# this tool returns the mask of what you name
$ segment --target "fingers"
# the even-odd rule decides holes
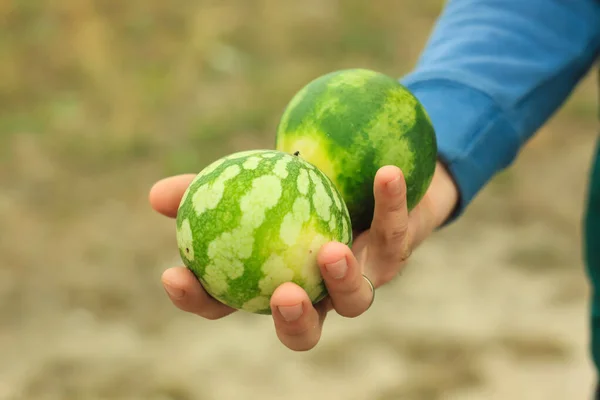
[[[296,351],[306,351],[312,349],[318,342],[320,338],[322,330],[322,326],[326,313],[314,307],[305,291],[297,285],[291,282],[287,282],[279,286],[274,292],[271,298],[271,309],[277,336],[282,343],[287,347]]]
[[[374,216],[369,235],[369,252],[367,264],[369,268],[377,268],[376,276],[385,282],[392,278],[398,271],[401,265],[410,255],[409,217],[406,199],[406,186],[404,178],[400,169],[394,166],[386,166],[379,169],[375,177],[374,190],[375,203]]]
[[[332,242],[323,246],[318,256],[318,262],[320,266],[322,275],[325,281],[333,307],[337,313],[345,317],[353,318],[358,316],[365,312],[371,305],[374,294],[370,285],[364,278],[359,264],[352,252],[346,245],[336,242]]]
[[[366,311],[372,302],[374,294],[370,285],[363,277],[359,263],[346,245],[336,242],[330,242],[322,247],[318,256],[318,262],[328,290],[329,296],[314,307],[306,293],[300,286],[290,282],[282,284],[276,289],[271,298],[271,308],[277,336],[286,347],[296,351],[305,351],[314,348],[320,340],[324,320],[329,309],[333,308],[341,315],[347,317],[357,317]]]
[[[219,302],[210,296],[203,288],[191,271],[184,267],[177,267],[166,270],[163,274],[162,279],[163,285],[169,297],[175,306],[184,311],[196,314],[207,319],[212,320],[221,318],[234,312],[236,310]]]
[[[169,177],[161,180],[155,183],[151,189],[149,195],[149,200],[152,207],[154,209],[158,212],[168,217],[175,218],[177,214],[178,207],[185,191],[195,177],[193,174],[186,174]]]

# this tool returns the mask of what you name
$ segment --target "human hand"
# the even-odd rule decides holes
[[[296,284],[290,282],[280,285],[271,296],[272,317],[278,339],[291,350],[302,351],[312,349],[320,339],[324,320],[329,311],[334,310],[342,316],[352,318],[363,314],[372,304],[374,293],[368,280],[377,288],[391,281],[401,270],[414,249],[434,230],[445,221],[457,202],[457,190],[450,176],[442,164],[438,162],[431,185],[420,203],[409,213],[406,202],[406,184],[399,168],[391,166],[382,167],[376,174],[374,185],[375,207],[373,220],[370,229],[357,235],[351,248],[341,243],[331,242],[322,247],[317,258],[329,295],[316,305],[312,305],[306,292]],[[236,311],[212,298],[203,288],[191,271],[184,267],[175,267],[166,270],[162,276],[162,282],[171,301],[180,309],[211,320],[222,318]],[[195,175],[188,174],[170,177],[157,182],[150,191],[149,199],[152,207],[158,212],[170,218],[175,218],[181,198]]]

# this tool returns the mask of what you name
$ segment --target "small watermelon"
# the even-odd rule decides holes
[[[258,314],[270,314],[270,298],[274,290],[284,282],[294,282],[304,289],[314,304],[327,294],[316,259],[321,246],[330,241],[337,241],[350,245],[352,238],[349,212],[341,196],[329,178],[318,169],[300,157],[274,150],[253,150],[231,154],[212,163],[199,173],[188,187],[180,203],[176,220],[176,234],[179,251],[184,264],[192,271],[210,295],[230,307]]]
[[[437,147],[434,129],[427,113],[416,97],[395,79],[381,73],[365,69],[347,69],[326,74],[310,82],[295,95],[285,109],[277,129],[275,149],[289,153],[299,152],[300,156],[322,170],[334,183],[342,195],[350,212],[353,228],[360,232],[370,227],[374,209],[373,183],[377,170],[384,165],[396,165],[403,171],[407,185],[407,204],[411,210],[423,197],[432,179],[436,163]]]

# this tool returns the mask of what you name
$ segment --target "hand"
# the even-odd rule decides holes
[[[389,166],[382,167],[376,174],[374,185],[375,209],[371,228],[355,237],[352,249],[342,243],[332,242],[321,247],[317,260],[330,295],[313,307],[304,290],[292,283],[284,283],[277,288],[271,297],[271,307],[276,333],[281,342],[290,349],[300,351],[311,349],[319,342],[326,314],[333,309],[340,315],[351,318],[359,316],[370,307],[374,294],[363,274],[371,280],[376,288],[386,284],[398,274],[415,248],[435,229],[443,223],[452,211],[457,201],[457,189],[443,165],[438,162],[432,182],[424,198],[409,214],[406,203],[406,186],[401,172],[397,167]],[[219,319],[236,311],[208,295],[194,275],[186,267],[174,267],[163,272],[162,281],[170,300],[181,310],[195,314],[210,320]],[[159,181],[151,189],[149,199],[152,206],[156,211],[168,217],[175,218],[180,200],[195,175],[178,175]]]

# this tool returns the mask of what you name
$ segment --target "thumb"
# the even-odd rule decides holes
[[[386,283],[394,277],[400,269],[404,262],[410,255],[412,248],[412,241],[406,197],[407,190],[406,183],[401,170],[394,166],[384,166],[377,171],[374,181],[374,189],[375,205],[373,219],[369,232],[365,267],[376,286]]]

